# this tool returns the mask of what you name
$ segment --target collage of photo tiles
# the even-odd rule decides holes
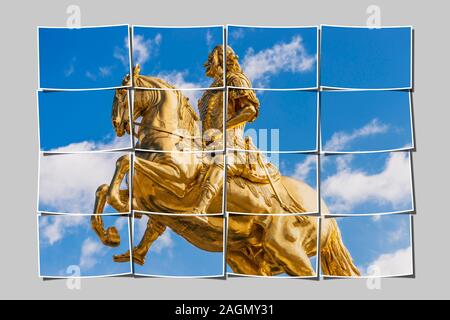
[[[412,157],[415,147],[412,101],[413,87],[413,27],[371,28],[327,25],[304,27],[221,26],[167,27],[117,25],[75,28],[38,27],[39,88],[37,92],[40,152],[38,194],[39,277],[46,278],[129,276],[144,277],[213,278],[241,277],[330,279],[336,278],[414,277],[413,217],[415,209]]]

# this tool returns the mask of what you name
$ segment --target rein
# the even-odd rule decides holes
[[[133,121],[133,123],[135,126],[139,126],[152,130],[156,131],[161,132],[179,137],[179,138],[194,141],[199,139],[203,139],[202,138],[201,136],[194,136],[184,135],[172,132],[171,132],[160,127],[147,125],[145,124]]]

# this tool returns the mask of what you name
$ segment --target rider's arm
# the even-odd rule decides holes
[[[247,99],[242,99],[240,102],[240,107],[239,109],[234,116],[229,119],[228,118],[227,125],[226,124],[227,129],[231,129],[243,123],[249,122],[253,121],[256,117],[258,112],[257,111],[256,107]]]

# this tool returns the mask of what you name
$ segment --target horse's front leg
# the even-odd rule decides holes
[[[120,245],[120,236],[116,228],[113,226],[105,230],[103,220],[100,214],[103,213],[104,208],[107,201],[107,196],[109,187],[105,183],[97,189],[96,193],[96,197],[94,210],[94,214],[91,218],[91,224],[93,229],[96,233],[103,244],[112,247],[116,247]]]
[[[121,190],[120,187],[125,176],[129,172],[130,164],[130,155],[124,155],[119,158],[116,163],[116,167],[108,192],[108,203],[119,212],[130,212],[129,193],[129,186],[126,190]]]
[[[123,212],[128,210],[129,194],[129,190],[120,190],[120,186],[125,175],[129,168],[129,155],[119,158],[116,164],[116,169],[112,181],[110,185],[104,184],[97,188],[94,209],[94,214],[91,218],[91,223],[92,227],[102,242],[104,244],[111,247],[117,247],[120,243],[120,236],[116,228],[113,226],[105,230],[103,220],[100,214],[103,213],[106,202],[119,212]]]
[[[155,220],[151,217],[149,217],[144,235],[140,242],[137,246],[133,248],[133,261],[140,265],[144,265],[146,256],[152,244],[164,233],[166,229],[165,225]],[[129,251],[124,254],[114,256],[114,262],[130,262],[130,253]]]

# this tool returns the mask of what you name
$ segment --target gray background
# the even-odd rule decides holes
[[[448,17],[449,1],[338,1],[254,1],[232,0],[223,1],[222,9],[218,1],[208,0],[160,1],[29,1],[18,0],[5,2],[1,11],[1,85],[2,89],[0,137],[2,150],[0,161],[2,170],[0,240],[1,251],[0,276],[0,298],[136,298],[249,299],[380,298],[450,298],[448,286],[450,282],[445,267],[450,265],[449,234],[450,213],[445,205],[449,189],[449,148],[443,141],[449,130],[447,93],[449,70]],[[416,195],[418,214],[415,220],[416,279],[385,279],[381,281],[382,290],[367,290],[366,280],[333,280],[317,282],[313,281],[270,279],[193,280],[112,278],[82,280],[81,290],[68,290],[65,281],[41,281],[37,275],[36,190],[37,186],[38,150],[35,91],[37,86],[36,25],[65,26],[67,16],[65,12],[69,4],[78,4],[82,11],[82,25],[120,24],[167,25],[249,24],[262,25],[313,25],[322,24],[365,25],[367,6],[375,3],[382,8],[382,25],[414,25],[416,32],[414,108],[418,151],[414,156]]]

